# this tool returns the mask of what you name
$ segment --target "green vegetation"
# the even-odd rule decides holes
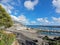
[[[44,36],[46,37],[43,37],[43,41],[44,40],[48,41],[48,44],[51,45],[60,45],[60,37],[55,37],[54,39],[50,39],[48,36]]]
[[[50,37],[46,36],[42,38],[45,40],[48,40],[49,38]]]
[[[11,27],[13,24],[13,22],[10,16],[2,6],[0,5],[0,29],[1,29],[1,27],[5,27],[3,28],[2,29],[3,29]],[[12,33],[7,33],[7,32],[3,30],[0,30],[0,40],[0,45],[11,45],[15,39],[16,38],[14,34]]]
[[[6,31],[2,30],[0,30],[0,45],[11,45],[15,39],[15,35],[12,33],[6,33]]]
[[[4,26],[6,28],[11,27],[13,24],[13,22],[10,16],[2,6],[0,4],[0,27]]]

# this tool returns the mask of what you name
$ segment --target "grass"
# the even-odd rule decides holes
[[[2,30],[0,30],[0,45],[11,45],[15,39],[15,35],[12,33],[6,33],[6,31]]]

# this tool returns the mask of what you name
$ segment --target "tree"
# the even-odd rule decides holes
[[[2,6],[0,4],[0,27],[4,26],[6,28],[11,27],[13,24],[13,22],[10,16]]]

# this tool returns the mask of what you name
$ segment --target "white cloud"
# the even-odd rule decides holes
[[[21,15],[17,17],[13,15],[11,15],[13,21],[21,22],[21,23],[25,24],[29,24],[29,20],[23,15]]]
[[[5,8],[6,6],[6,9],[13,9],[15,8],[8,3],[13,3],[11,1],[13,0],[1,0],[1,6],[2,4]]]
[[[11,14],[11,10],[15,9],[14,8],[14,7],[8,4],[4,5],[5,4],[0,4],[1,5],[4,7],[7,12]]]
[[[37,18],[37,21],[33,21],[31,20],[30,22],[30,20],[25,17],[27,16],[21,15],[17,17],[12,15],[11,16],[14,21],[21,22],[22,24],[29,25],[60,25],[60,17],[56,18],[57,17],[52,17],[50,22],[50,20],[47,19],[49,18]]]
[[[58,17],[52,17],[51,20],[48,20],[48,18],[37,18],[37,21],[40,22],[41,25],[60,25],[60,17],[56,18]]]
[[[54,22],[55,20],[55,23],[60,23],[60,16],[59,18],[53,17],[52,18]]]
[[[25,15],[21,15],[17,17],[13,15],[11,15],[12,20],[15,21],[19,22],[26,25],[37,25],[37,22],[35,21],[31,21],[28,19],[27,19]]]
[[[13,0],[1,0],[1,3],[7,3]]]
[[[56,12],[59,13],[60,13],[60,0],[53,0],[52,3],[55,8],[56,8]]]
[[[42,22],[48,22],[46,23],[50,22],[46,19],[48,18],[37,18],[37,21]]]
[[[28,23],[28,19],[23,15],[20,15],[18,18],[20,22],[25,23],[29,24]]]
[[[49,22],[47,18],[37,18],[37,21],[41,23],[39,24],[47,25],[51,24],[50,20]]]
[[[19,21],[18,17],[17,17],[13,15],[11,15],[12,20],[15,21]]]
[[[45,20],[42,18],[37,18],[37,21],[42,22]]]
[[[24,6],[29,10],[34,10],[35,6],[38,4],[38,0],[34,0],[33,2],[30,0],[24,2]]]
[[[12,10],[14,10],[14,13],[17,14],[17,12],[15,12],[15,10],[16,10],[14,6],[18,6],[18,4],[20,8],[20,0],[16,0],[18,1],[16,2],[13,0],[1,0],[0,2],[0,6],[1,5],[5,8],[7,12],[11,14],[12,12]]]

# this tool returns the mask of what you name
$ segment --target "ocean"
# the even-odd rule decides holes
[[[39,29],[44,30],[53,30],[60,31],[60,26],[47,26],[35,25],[27,25],[27,27]],[[39,34],[47,35],[52,36],[60,36],[60,33],[50,32],[39,32]]]

